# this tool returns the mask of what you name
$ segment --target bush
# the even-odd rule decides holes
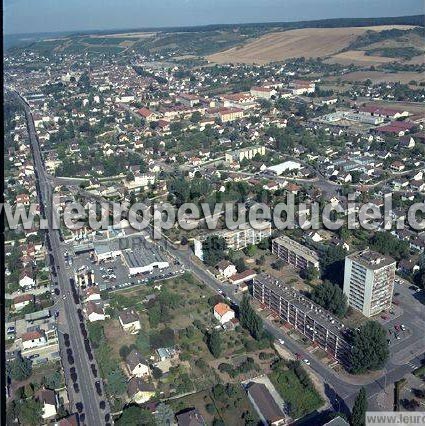
[[[212,415],[215,414],[216,411],[214,405],[210,403],[205,405],[205,409],[208,413]]]

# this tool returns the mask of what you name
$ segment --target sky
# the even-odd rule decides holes
[[[201,25],[211,24],[257,22],[292,21],[349,17],[375,17],[412,15],[424,13],[424,0],[419,0],[3,0],[4,34],[117,29],[151,27]]]

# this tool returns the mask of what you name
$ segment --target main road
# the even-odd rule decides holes
[[[77,374],[80,392],[74,396],[81,398],[84,407],[85,417],[84,424],[96,426],[105,424],[105,413],[109,412],[108,403],[105,410],[101,410],[99,405],[100,401],[95,386],[95,379],[91,370],[90,361],[85,349],[83,337],[80,330],[78,315],[77,311],[78,307],[75,303],[70,293],[70,283],[60,249],[60,232],[52,227],[53,208],[52,203],[52,188],[48,180],[41,153],[32,115],[29,106],[17,92],[13,92],[25,110],[28,131],[38,186],[38,192],[41,209],[44,209],[45,217],[48,221],[48,228],[45,236],[50,239],[51,249],[49,253],[54,257],[51,266],[57,270],[57,279],[62,297],[66,297],[63,301],[63,309],[60,313],[64,327],[67,327]],[[67,364],[65,353],[65,347],[61,347],[64,369]],[[68,392],[73,394],[72,384],[68,381]]]

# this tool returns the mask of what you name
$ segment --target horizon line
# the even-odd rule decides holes
[[[238,26],[245,25],[243,26],[269,24],[292,24],[308,22],[314,22],[344,20],[378,19],[399,18],[408,18],[419,17],[421,16],[425,18],[425,13],[418,13],[420,14],[406,15],[380,16],[356,17],[332,17],[328,18],[287,21],[269,21],[251,22],[217,23],[206,24],[188,25],[161,26],[139,27],[114,28],[96,29],[65,30],[32,32],[28,33],[3,33],[3,36],[17,36],[51,34],[63,34],[68,33],[77,35],[81,33],[86,33],[110,31],[123,31],[132,32],[141,31],[145,32],[155,30],[161,30],[185,28],[205,28],[217,26],[232,26],[236,25]],[[377,24],[377,26],[382,25],[388,25],[386,24]]]

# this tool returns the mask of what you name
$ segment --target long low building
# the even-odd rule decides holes
[[[262,304],[261,305],[270,310],[282,320],[292,326],[304,336],[327,352],[327,354],[339,361],[342,365],[348,366],[350,361],[351,347],[348,341],[349,333],[349,329],[332,314],[313,302],[305,296],[301,294],[296,290],[284,284],[283,282],[265,274],[261,274],[254,278],[253,283],[253,297]]]
[[[286,236],[282,236],[272,240],[272,253],[276,255],[280,259],[293,266],[298,269],[305,269],[312,267],[319,269],[320,267],[318,254],[313,250],[310,249]]]
[[[243,148],[225,153],[225,161],[231,163],[235,161],[240,163],[244,159],[253,159],[258,153],[261,157],[265,155],[265,146],[251,146],[249,147]]]
[[[164,269],[170,266],[169,262],[157,251],[153,244],[148,248],[144,248],[141,250],[124,250],[122,256],[125,263],[129,270],[129,274],[133,276],[139,274],[147,273],[151,272],[155,269]]]

